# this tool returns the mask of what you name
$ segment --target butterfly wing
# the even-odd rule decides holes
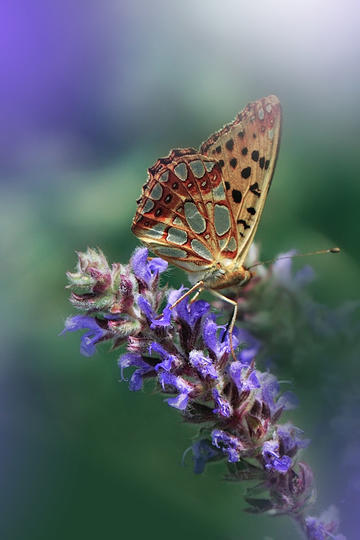
[[[196,274],[195,279],[204,277],[207,270],[213,267],[220,257],[235,258],[238,248],[236,230],[236,223],[229,209],[220,165],[214,158],[198,154],[196,150],[190,148],[171,151],[168,157],[159,159],[149,171],[148,181],[143,185],[143,190],[133,222],[132,231],[154,253],[190,273]]]
[[[258,225],[270,185],[274,170],[280,141],[281,109],[279,99],[272,95],[249,104],[238,114],[234,121],[226,126],[203,143],[200,149],[201,154],[217,159],[221,168],[226,190],[228,204],[231,213],[237,225],[237,250],[236,259],[238,265],[242,265],[252,241]]]

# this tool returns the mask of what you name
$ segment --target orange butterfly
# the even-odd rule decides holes
[[[193,286],[177,303],[196,290],[195,298],[205,288],[235,306],[229,329],[230,344],[232,349],[232,333],[237,314],[237,303],[217,291],[222,289],[245,284],[252,276],[252,272],[244,267],[244,261],[254,237],[267,196],[275,166],[280,141],[281,109],[278,98],[272,95],[249,104],[239,113],[233,122],[211,136],[201,146],[199,152],[192,148],[172,150],[168,157],[159,159],[149,170],[148,180],[144,186],[132,226],[132,232],[155,254],[186,271]]]

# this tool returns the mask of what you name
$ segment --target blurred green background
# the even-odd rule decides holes
[[[360,298],[359,183],[360,122],[359,107],[359,3],[355,0],[298,0],[218,1],[111,0],[102,2],[84,0],[22,1],[5,0],[2,4],[0,42],[1,191],[0,200],[2,288],[2,353],[0,380],[1,539],[31,540],[117,538],[192,538],[213,540],[284,539],[297,536],[286,518],[253,517],[242,513],[242,486],[222,482],[223,465],[211,466],[202,477],[193,475],[190,461],[184,469],[180,461],[196,430],[182,423],[178,414],[150,391],[133,394],[120,382],[116,355],[100,347],[96,356],[86,359],[79,354],[79,335],[58,336],[71,309],[65,289],[65,271],[74,269],[76,252],[89,246],[100,246],[111,261],[126,261],[137,243],[129,228],[147,168],[174,147],[196,146],[235,115],[247,102],[275,92],[282,101],[284,120],[281,149],[274,180],[257,236],[265,260],[291,248],[306,251],[340,245],[343,254],[310,258],[318,278],[311,287],[313,298],[332,307]],[[319,365],[315,356],[297,368],[292,383],[302,406],[289,416],[314,440],[304,456],[316,472],[320,509],[333,502],[339,506],[348,538],[357,538],[356,511],[360,493],[358,395],[358,349],[353,339],[341,338],[331,353],[326,343],[316,351],[326,357]],[[177,286],[185,276],[172,269],[168,280]]]

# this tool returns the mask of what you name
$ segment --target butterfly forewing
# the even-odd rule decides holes
[[[228,257],[235,257],[238,249],[236,235],[232,234],[236,227],[236,223],[228,207],[220,165],[215,159],[199,154],[193,149],[172,150],[167,158],[160,159],[149,171],[149,178],[143,189],[142,195],[138,202],[138,209],[134,219],[132,230],[155,254],[162,257],[189,272],[206,272],[219,258],[220,252],[226,250]]]
[[[270,96],[249,104],[238,115],[232,123],[227,125],[203,143],[200,150],[202,154],[217,159],[222,170],[229,208],[237,224],[238,230],[238,244],[237,261],[239,265],[243,263],[256,231],[270,185],[276,161],[280,136],[281,108],[277,96]]]

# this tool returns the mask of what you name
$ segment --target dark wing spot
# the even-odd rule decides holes
[[[243,156],[247,155],[248,151],[248,148],[246,147],[244,147],[241,152]]]
[[[255,195],[258,197],[260,197],[261,191],[260,193],[259,187],[257,182],[250,186],[250,191]]]
[[[172,185],[172,187],[174,190],[178,189],[179,185],[178,182],[174,182]]]
[[[158,217],[162,214],[162,209],[160,208],[158,208],[155,213],[155,216]]]
[[[259,161],[259,165],[261,169],[263,169],[265,165],[265,158],[263,157],[261,157]]]
[[[164,202],[167,203],[171,202],[172,198],[172,196],[173,195],[169,194],[165,197]]]
[[[254,150],[251,155],[253,161],[257,162],[259,158],[259,152],[256,150]]]
[[[239,132],[238,133],[239,138],[242,138],[240,139],[244,138],[245,133],[244,130],[242,130]]]
[[[241,175],[244,179],[250,178],[249,177],[251,174],[251,167],[247,167],[243,169],[242,168]]]
[[[221,152],[221,146],[217,146],[216,148],[216,152],[219,153]]]
[[[251,207],[248,207],[247,210],[251,215],[255,215],[256,211],[255,208]]]
[[[140,204],[140,203],[142,199],[143,198],[140,198],[136,200],[136,203],[139,204]]]
[[[220,167],[222,167],[220,168],[224,167],[224,161],[223,160],[219,160],[219,162],[218,162]]]
[[[232,197],[235,203],[240,203],[242,199],[242,196],[241,191],[234,189],[232,191]]]
[[[235,168],[237,164],[237,160],[236,158],[232,158],[230,161],[230,163],[231,167],[235,169]]]
[[[238,221],[237,219],[237,224],[239,224],[243,225],[244,229],[245,230],[251,227],[250,226],[250,225],[247,224],[245,220],[241,219],[239,219]]]
[[[227,191],[228,190],[230,189],[230,183],[227,181],[225,181],[225,185]]]
[[[256,133],[253,133],[253,137],[255,140],[257,136]]]
[[[270,162],[270,160],[266,160],[265,163],[265,170],[268,169]]]
[[[234,146],[234,142],[233,139],[229,139],[226,143],[225,145],[228,150],[231,151],[232,151]]]

